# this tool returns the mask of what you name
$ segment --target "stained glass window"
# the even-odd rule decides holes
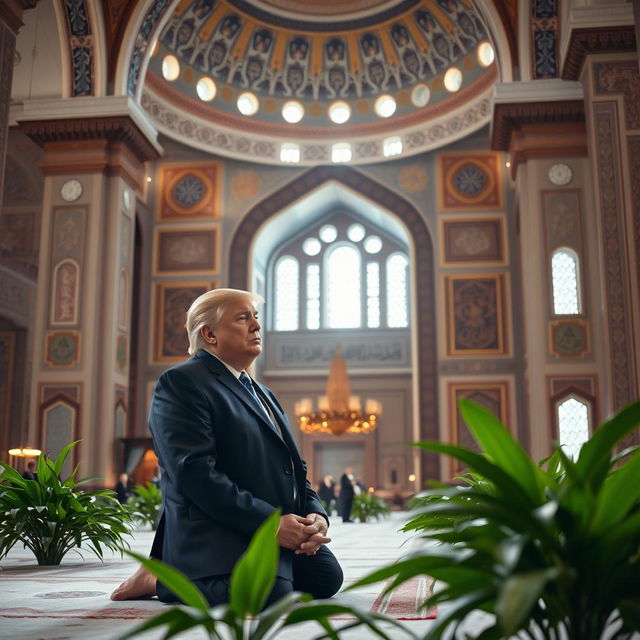
[[[403,254],[397,253],[392,255],[388,258],[386,267],[387,283],[387,325],[390,327],[408,327],[408,258]]]
[[[298,329],[299,282],[299,265],[297,260],[291,256],[284,256],[278,262],[275,269],[275,328],[279,331],[293,331]]]
[[[572,459],[576,459],[582,446],[589,439],[589,405],[581,401],[574,397],[569,397],[557,406],[557,411],[559,434],[559,442],[566,454]]]
[[[575,315],[581,313],[579,289],[578,262],[577,254],[571,249],[565,247],[555,250],[552,256],[552,276],[553,298],[554,313],[557,315]]]
[[[359,252],[353,246],[343,245],[331,250],[327,260],[327,298],[328,324],[329,328],[356,328],[361,326],[361,260]]]

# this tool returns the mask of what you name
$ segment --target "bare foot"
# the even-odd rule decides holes
[[[116,588],[111,594],[110,599],[115,601],[119,601],[135,599],[156,595],[156,577],[141,565],[136,572]]]

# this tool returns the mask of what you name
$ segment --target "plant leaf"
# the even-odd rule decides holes
[[[509,432],[492,413],[480,405],[466,398],[460,398],[458,402],[459,409],[467,425],[475,439],[483,450],[507,473],[516,479],[529,496],[534,505],[541,501],[541,485],[539,481],[538,470],[522,446],[513,438]]]
[[[592,531],[596,532],[614,526],[640,498],[640,458],[640,452],[636,452],[625,464],[610,474],[604,483],[598,497],[598,502],[595,515],[592,521]]]
[[[496,614],[499,625],[506,637],[512,636],[520,629],[528,626],[528,618],[531,611],[538,600],[548,580],[556,574],[553,570],[542,570],[512,575],[503,582],[498,595],[495,606]]]
[[[236,563],[230,578],[229,603],[230,608],[240,616],[257,615],[263,607],[274,585],[279,553],[277,534],[281,511],[277,509],[263,522],[254,535],[246,551]]]

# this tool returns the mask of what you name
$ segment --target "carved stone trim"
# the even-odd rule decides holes
[[[627,25],[604,27],[600,26],[572,30],[569,43],[561,74],[562,79],[569,80],[578,80],[580,76],[586,57],[590,54],[609,54],[636,50],[636,41],[633,24]]]
[[[564,100],[560,101],[506,103],[494,105],[493,122],[493,127],[491,145],[492,150],[498,150],[505,151],[509,149],[514,132],[519,131],[524,125],[584,123],[585,119],[584,110],[584,102],[580,100]]]
[[[108,141],[110,147],[114,145],[124,145],[135,157],[138,162],[143,162],[156,159],[159,155],[157,151],[133,120],[125,115],[120,117],[104,117],[89,119],[67,119],[22,121],[19,126],[20,130],[42,147],[49,143],[70,142],[104,140]]]
[[[16,36],[18,32],[23,25],[22,18],[24,11],[35,7],[38,1],[39,0],[15,0],[12,2],[0,2],[0,22],[4,22]]]

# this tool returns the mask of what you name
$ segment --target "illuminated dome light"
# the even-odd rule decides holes
[[[357,242],[361,241],[364,237],[366,232],[364,226],[358,223],[355,223],[350,226],[347,231],[347,235],[349,239],[353,242]]]
[[[281,113],[283,118],[286,122],[294,124],[300,122],[304,115],[304,108],[300,102],[296,101],[288,101],[283,105]]]
[[[321,250],[321,243],[317,238],[311,237],[305,240],[302,246],[304,253],[310,256],[314,256],[319,254]]]
[[[430,89],[426,84],[420,83],[415,85],[411,92],[411,100],[414,106],[418,108],[423,107],[429,102],[430,98]]]
[[[383,153],[385,157],[389,157],[401,154],[403,149],[402,140],[400,136],[392,136],[384,139],[383,142]]]
[[[380,96],[376,99],[374,107],[376,114],[380,117],[386,118],[392,116],[396,109],[396,101],[391,95],[386,94]]]
[[[336,143],[332,145],[331,159],[335,163],[348,162],[352,159],[352,154],[351,145],[348,143]]]
[[[351,108],[346,102],[342,101],[337,101],[330,106],[328,110],[329,117],[334,123],[338,124],[342,124],[348,121],[351,115]]]
[[[281,162],[296,163],[300,161],[300,148],[298,144],[294,143],[282,143],[280,149],[280,158]]]
[[[166,80],[170,82],[175,81],[179,77],[180,71],[180,65],[178,59],[173,55],[169,54],[164,57],[162,64],[162,72],[163,76]]]
[[[462,84],[462,73],[459,69],[455,67],[451,67],[445,74],[444,79],[444,85],[446,89],[450,92],[455,92],[459,90]]]
[[[213,100],[217,93],[217,87],[215,83],[211,78],[207,77],[203,77],[197,82],[196,87],[197,94],[200,99],[205,102],[209,102]]]
[[[257,112],[259,104],[257,97],[253,93],[249,92],[244,92],[238,97],[237,102],[237,107],[240,112],[241,113],[246,116],[252,116]]]
[[[375,254],[380,252],[382,248],[382,241],[380,237],[375,235],[371,235],[366,238],[363,244],[364,248],[366,252],[371,254]]]
[[[488,67],[494,62],[495,58],[495,52],[493,47],[491,43],[487,41],[481,43],[478,47],[477,52],[477,57],[479,64],[483,67]]]
[[[337,230],[335,226],[330,224],[326,224],[321,227],[319,231],[319,235],[322,241],[326,243],[330,243],[334,241],[337,237]]]

